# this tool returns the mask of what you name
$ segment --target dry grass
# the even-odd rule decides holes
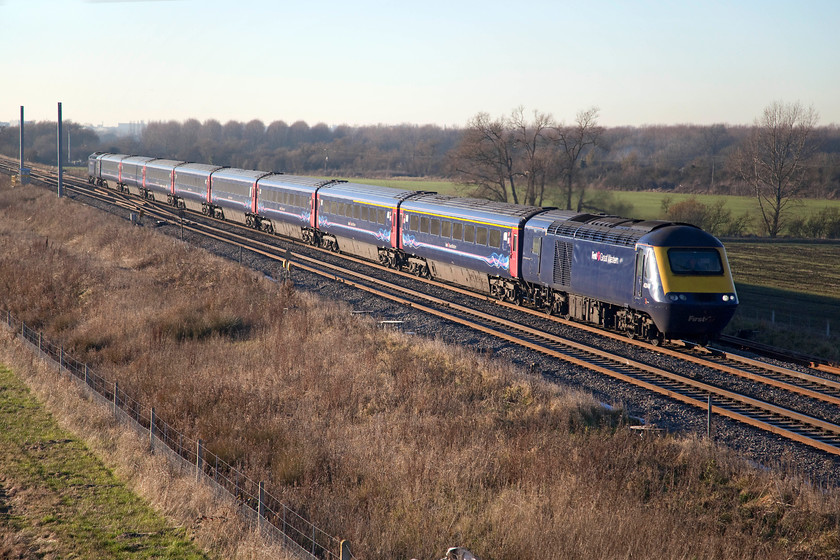
[[[350,540],[357,555],[366,558],[439,558],[446,547],[463,544],[487,559],[571,557],[720,558],[832,558],[838,555],[838,498],[834,493],[823,495],[796,480],[757,472],[723,452],[691,439],[638,439],[623,428],[621,413],[604,411],[591,399],[525,376],[511,366],[436,342],[380,332],[342,307],[266,281],[255,274],[150,232],[33,190],[0,191],[0,305],[66,343],[74,354],[113,374],[127,391],[143,398],[166,421],[209,442],[207,448],[269,483],[269,490],[331,534]],[[171,499],[182,492],[160,482],[148,492]]]

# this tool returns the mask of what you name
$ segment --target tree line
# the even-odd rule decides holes
[[[612,190],[654,190],[663,192],[748,195],[759,202],[761,226],[767,235],[835,232],[830,213],[813,223],[788,219],[791,202],[799,197],[834,199],[840,196],[840,129],[837,125],[819,127],[816,111],[800,104],[775,102],[766,108],[751,126],[683,125],[629,127],[603,127],[598,123],[599,111],[595,106],[578,112],[573,122],[566,124],[545,113],[516,108],[507,115],[476,114],[463,129],[431,125],[357,126],[275,122],[265,125],[261,120],[220,122],[215,119],[151,122],[138,137],[97,136],[91,129],[66,121],[68,161],[84,161],[91,152],[99,150],[308,175],[352,177],[431,177],[455,180],[474,196],[529,205],[551,205],[569,209],[621,213],[606,192]],[[25,137],[27,160],[52,164],[56,157],[55,123],[28,124]],[[662,209],[670,214],[714,222],[709,216],[726,214],[724,208],[701,208],[696,204]],[[18,154],[19,128],[13,125],[0,130],[0,152],[13,157]],[[743,229],[740,217],[730,217],[727,227],[735,233]]]

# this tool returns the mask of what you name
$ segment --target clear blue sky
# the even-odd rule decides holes
[[[0,48],[9,73],[0,88],[0,121],[17,122],[20,105],[25,105],[27,120],[56,120],[56,103],[61,100],[65,120],[113,126],[119,122],[198,119],[251,120],[343,124],[433,124],[463,126],[480,110],[502,117],[518,106],[549,113],[568,124],[579,110],[600,107],[600,123],[606,126],[693,123],[750,124],[771,101],[799,102],[817,109],[821,124],[840,124],[840,0],[567,1],[495,0],[466,1],[278,0],[0,0]]]

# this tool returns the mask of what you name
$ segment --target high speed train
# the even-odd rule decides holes
[[[470,288],[509,302],[524,304],[567,318],[590,323],[658,344],[669,339],[685,339],[704,343],[718,336],[736,311],[738,300],[724,248],[719,240],[693,225],[656,220],[647,221],[443,195],[429,192],[370,185],[132,155],[97,152],[89,156],[89,182],[181,208],[185,208],[332,250],[359,256],[398,269]]]

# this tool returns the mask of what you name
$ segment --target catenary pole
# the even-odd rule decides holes
[[[62,177],[63,173],[62,164],[62,110],[62,103],[58,101],[58,113],[57,136],[57,153],[58,175],[57,194],[60,199],[63,194],[63,190]]]
[[[24,106],[20,106],[20,150],[19,173],[20,178],[23,176],[24,162]]]

